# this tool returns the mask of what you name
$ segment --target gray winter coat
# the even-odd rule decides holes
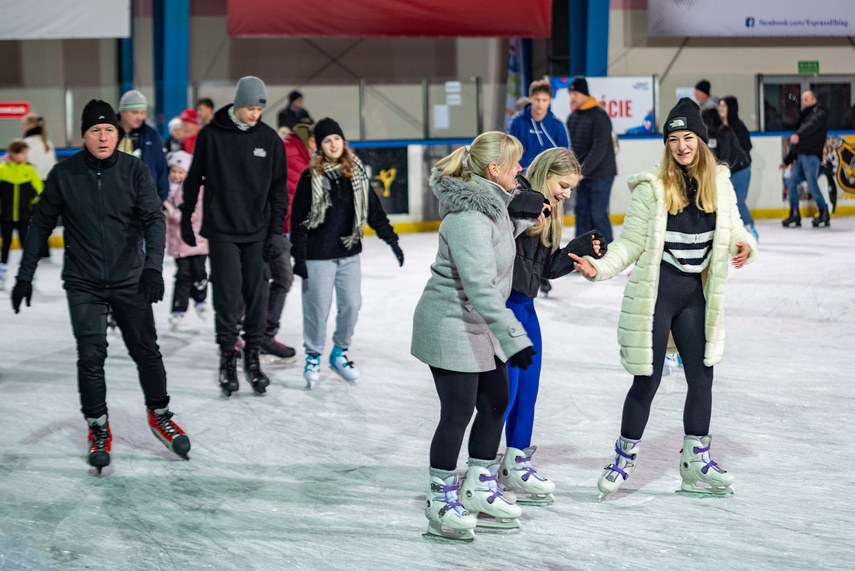
[[[439,245],[435,263],[431,267],[431,275],[415,310],[411,354],[431,366],[459,372],[483,372],[495,369],[495,355],[502,361],[532,344],[523,327],[505,303],[511,291],[515,253],[515,227],[507,212],[507,206],[513,196],[494,183],[475,176],[470,183],[455,177],[438,177],[438,170],[433,170],[430,183],[439,201],[442,221],[439,231]]]

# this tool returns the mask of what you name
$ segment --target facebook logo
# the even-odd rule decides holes
[[[752,17],[748,17],[745,22],[745,26],[749,28],[753,28],[755,25],[755,19]]]

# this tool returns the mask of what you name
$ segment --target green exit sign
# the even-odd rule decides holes
[[[819,61],[798,61],[798,73],[819,73]]]

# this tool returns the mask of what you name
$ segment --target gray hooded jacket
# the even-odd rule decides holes
[[[507,206],[513,196],[494,183],[474,175],[471,183],[456,177],[440,177],[438,170],[433,170],[430,183],[439,201],[442,221],[439,231],[439,245],[435,263],[431,267],[431,275],[415,310],[411,354],[431,366],[459,372],[484,372],[495,369],[494,355],[503,361],[532,344],[522,325],[505,305],[511,291],[515,253],[515,233],[519,232],[507,213]]]

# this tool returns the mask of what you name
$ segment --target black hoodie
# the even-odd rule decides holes
[[[281,234],[288,206],[287,167],[284,144],[276,132],[260,119],[246,131],[240,130],[228,114],[231,104],[217,111],[212,121],[199,131],[194,149],[192,165],[184,182],[182,212],[194,212],[200,188],[204,184],[201,235],[210,240],[239,243],[262,241],[270,234]]]

